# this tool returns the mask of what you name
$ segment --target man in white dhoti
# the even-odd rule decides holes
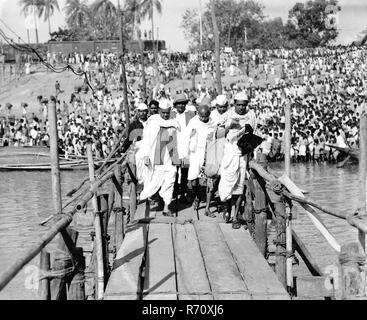
[[[224,154],[221,166],[221,177],[218,188],[220,197],[222,202],[227,202],[226,223],[230,222],[232,207],[235,206],[232,228],[237,229],[241,227],[241,226],[238,220],[239,212],[243,199],[244,187],[246,175],[247,160],[248,156],[243,156],[238,144],[239,139],[244,135],[250,126],[254,131],[256,128],[256,116],[254,111],[248,109],[249,100],[246,94],[240,92],[235,97],[235,108],[228,111],[228,118],[225,125],[227,134],[224,149]]]
[[[145,200],[151,197],[158,192],[164,201],[163,216],[173,216],[169,206],[172,202],[175,179],[177,171],[176,167],[180,164],[177,148],[177,132],[181,128],[176,120],[170,120],[171,106],[170,101],[165,99],[160,101],[159,107],[160,107],[159,115],[155,115],[149,118],[147,125],[144,131],[144,136],[141,144],[140,155],[144,160],[145,166],[149,169],[150,177],[144,181],[144,188],[140,196],[140,200]]]
[[[194,209],[197,210],[200,204],[199,183],[199,177],[205,161],[205,155],[206,143],[208,135],[214,131],[214,124],[210,118],[210,106],[205,104],[198,107],[198,115],[193,118],[189,123],[185,131],[186,138],[184,139],[185,157],[189,158],[190,165],[188,173],[188,179],[191,183],[192,191],[195,197],[194,202]]]
[[[227,97],[224,95],[220,95],[214,100],[216,109],[212,111],[210,116],[211,120],[215,125],[215,130],[213,135],[207,141],[207,156],[206,162],[213,160],[217,162],[215,169],[221,163],[223,155],[225,139],[225,130],[224,126],[228,117],[228,109],[229,103]],[[211,212],[210,207],[211,202],[214,194],[218,187],[220,179],[220,175],[215,175],[211,176],[207,176],[207,186],[206,207],[205,211],[207,216],[212,217],[216,216]],[[221,205],[217,204],[217,209],[218,213],[222,211]],[[210,146],[213,147],[213,143],[215,143],[215,150],[210,150]],[[213,157],[212,155],[213,151],[215,153]],[[216,159],[211,159],[211,157],[215,158]]]
[[[189,164],[189,160],[185,158],[185,151],[184,149],[186,136],[185,135],[185,131],[191,119],[195,118],[195,112],[190,111],[186,110],[186,106],[190,100],[183,94],[181,94],[175,97],[174,104],[175,109],[172,110],[171,114],[171,118],[177,120],[180,126],[181,131],[177,133],[178,154],[181,162],[178,173],[176,177],[175,188],[175,193],[180,195],[180,202],[186,204],[188,203],[188,199],[186,198],[188,179]]]

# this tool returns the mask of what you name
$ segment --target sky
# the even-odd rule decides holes
[[[200,0],[162,0],[162,15],[155,14],[156,25],[158,29],[159,39],[166,40],[167,50],[186,50],[189,43],[185,39],[180,25],[184,11],[188,8],[199,8]],[[363,30],[367,28],[367,0],[339,0],[339,4],[342,9],[339,15],[339,37],[336,43],[347,44],[357,39],[358,34]],[[25,41],[27,41],[27,34],[24,21],[24,16],[22,16],[20,7],[17,0],[0,0],[0,18],[18,35]],[[287,20],[288,12],[295,3],[300,2],[305,2],[305,0],[259,0],[265,6],[264,13],[269,18],[281,17],[285,21]],[[62,12],[56,12],[52,19],[52,31],[57,30],[58,26],[65,27],[66,25],[62,9],[64,8],[66,0],[58,0]],[[46,22],[40,21],[40,26],[39,37],[41,42],[48,42],[48,26]],[[149,22],[142,22],[141,30],[149,30],[150,26]],[[6,30],[8,35],[13,37],[15,42],[17,37],[4,27],[0,21],[1,28]],[[31,42],[35,42],[35,34],[34,31],[30,33]],[[201,0],[203,6],[210,0]],[[113,3],[117,4],[117,0],[112,0]],[[125,0],[120,0],[123,5]]]

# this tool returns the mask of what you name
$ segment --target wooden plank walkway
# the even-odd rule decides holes
[[[192,208],[185,208],[179,211],[177,218],[163,217],[161,213],[150,210],[149,204],[143,204],[138,206],[133,225],[129,229],[116,258],[112,272],[105,293],[105,300],[228,300],[289,300],[289,296],[275,274],[257,248],[246,229],[233,230],[231,224],[225,224],[221,216],[215,219],[206,217],[202,207],[198,212],[194,212]]]

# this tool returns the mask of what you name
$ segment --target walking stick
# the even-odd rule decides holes
[[[175,208],[176,206],[175,210],[176,218],[178,218],[178,192],[176,189],[175,200],[176,205]],[[177,166],[177,170],[176,174],[177,178],[179,174],[179,166]]]

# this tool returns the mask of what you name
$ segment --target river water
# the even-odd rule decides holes
[[[53,211],[51,192],[51,176],[49,172],[0,172],[0,268],[1,272],[24,253],[47,228],[38,225],[40,221],[48,217]],[[358,194],[358,166],[353,166],[337,169],[335,165],[323,164],[292,164],[292,180],[303,189],[309,192],[308,197],[321,205],[345,214],[352,212],[357,208]],[[37,299],[35,287],[31,280],[38,262],[38,257],[22,270],[18,276],[0,293],[0,299]],[[319,259],[324,260],[324,265],[335,262],[326,254],[324,249],[320,241],[320,235],[315,229],[309,219],[300,209],[295,207],[298,217],[294,224],[304,240],[313,246]],[[324,222],[340,244],[357,239],[357,232],[344,221],[321,213]],[[80,183],[87,175],[87,171],[75,171],[61,173],[63,195]],[[281,175],[283,163],[270,164],[270,171],[276,174]]]

